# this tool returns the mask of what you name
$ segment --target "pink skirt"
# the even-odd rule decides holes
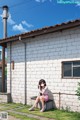
[[[44,95],[44,99],[46,103],[49,99],[48,95]]]

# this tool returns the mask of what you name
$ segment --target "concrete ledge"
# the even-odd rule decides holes
[[[9,93],[0,93],[0,103],[6,103],[11,102],[11,94]]]

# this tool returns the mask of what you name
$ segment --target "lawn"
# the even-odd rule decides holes
[[[80,113],[76,112],[69,112],[61,110],[55,110],[53,109],[42,113],[38,111],[40,110],[38,109],[37,109],[34,111],[28,111],[29,106],[28,108],[27,106],[22,109],[15,110],[18,111],[25,113],[28,113],[36,115],[45,117],[52,118],[56,120],[80,120]]]
[[[0,106],[0,112],[14,109],[17,109],[21,107],[25,107],[23,106],[25,105],[12,103],[4,104],[6,103],[1,103]],[[38,120],[36,119],[27,117],[27,116],[20,115],[10,112],[7,113],[11,116],[15,116],[14,117],[19,119],[22,120]]]
[[[6,110],[17,108],[22,107],[24,106],[21,104],[9,103],[8,104],[4,103],[0,103],[0,111],[5,111],[3,110],[7,111]]]
[[[26,116],[16,114],[12,113],[9,113],[9,115],[13,116],[21,120],[38,120],[38,119],[26,117]]]
[[[4,111],[13,109],[14,111],[24,113],[31,114],[44,117],[51,118],[57,120],[80,120],[80,113],[76,112],[69,112],[61,110],[55,110],[53,109],[48,111],[42,112],[44,113],[39,112],[39,109],[37,109],[34,111],[28,111],[29,107],[30,106],[25,105],[12,103],[7,103],[9,104],[0,104],[0,111]],[[15,114],[11,112],[9,112],[9,114],[18,118],[21,118],[23,120],[35,120],[37,119],[30,118],[23,115]]]

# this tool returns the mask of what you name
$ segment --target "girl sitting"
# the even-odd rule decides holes
[[[41,79],[38,84],[39,93],[39,97],[38,95],[33,106],[29,109],[30,111],[34,110],[35,106],[36,108],[38,104],[40,101],[42,105],[42,110],[41,108],[40,112],[44,112],[45,108],[44,107],[44,103],[50,99],[53,99],[53,97],[50,91],[46,85],[46,83],[44,79]]]

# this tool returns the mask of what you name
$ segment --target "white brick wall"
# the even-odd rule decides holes
[[[78,27],[73,29],[67,30],[65,30],[61,32],[53,33],[46,35],[41,36],[30,39],[27,40],[26,47],[26,61],[27,65],[26,69],[27,85],[26,84],[27,92],[27,99],[28,105],[31,101],[30,100],[30,96],[37,95],[38,91],[37,88],[38,82],[41,78],[45,79],[49,88],[52,92],[59,92],[70,93],[75,94],[75,90],[77,89],[77,84],[80,80],[78,79],[62,79],[61,76],[61,62],[63,61],[76,60],[80,60],[80,27]],[[11,76],[12,82],[12,96],[13,102],[20,102],[24,103],[24,88],[25,74],[24,53],[24,45],[23,43],[15,42],[13,43],[12,44],[12,49],[11,60],[14,60],[15,64],[15,69],[13,70],[11,70],[12,74],[12,78]],[[61,107],[70,107],[70,109],[76,111],[80,111],[79,102],[77,98],[78,97],[75,97],[69,96],[70,97],[68,100],[68,96],[64,96],[62,94],[61,103]],[[8,89],[7,87],[9,93],[10,88],[10,46],[8,43]],[[55,104],[56,104],[58,108],[58,98],[55,94],[54,96]],[[71,103],[75,102],[73,101],[76,101],[75,105]]]
[[[12,97],[12,101],[15,102],[24,103],[24,83],[25,85],[24,80],[24,73],[25,75],[24,68],[24,45],[22,44],[16,43],[18,44],[13,43],[11,46],[11,54],[10,51],[10,44],[8,44],[8,59],[7,72],[8,70],[7,79],[8,79],[7,82],[7,92],[11,92],[11,93]],[[10,70],[10,55],[11,57],[11,61],[14,61],[14,71],[11,67],[11,73]],[[11,80],[11,85],[11,91],[10,90],[10,80]],[[10,76],[11,74],[11,79]]]

